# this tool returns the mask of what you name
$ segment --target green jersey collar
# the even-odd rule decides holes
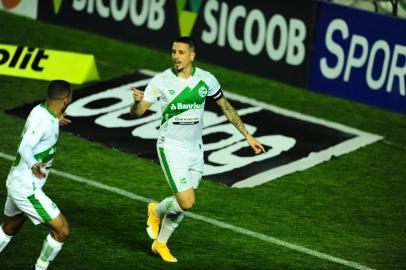
[[[178,77],[178,72],[174,69],[176,68],[172,67],[171,70],[173,74],[177,77]],[[196,69],[193,65],[192,67],[192,75],[190,76],[194,76],[194,75],[196,71]]]
[[[49,112],[53,117],[57,118],[57,116],[45,103],[41,103],[40,106]]]

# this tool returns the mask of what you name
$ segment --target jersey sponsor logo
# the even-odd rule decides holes
[[[171,111],[172,110],[185,110],[196,109],[200,109],[202,106],[202,104],[199,104],[195,102],[191,104],[179,103],[173,104],[170,104]]]
[[[173,124],[178,125],[194,125],[198,123],[199,123],[199,117],[183,117],[175,116],[173,122]]]
[[[223,115],[215,101],[207,100],[204,115],[204,123],[203,136],[205,155],[204,176],[220,183],[234,187],[253,187],[270,181],[291,173],[304,170],[328,160],[332,157],[342,155],[379,140],[380,136],[364,132],[350,127],[290,111],[257,101],[225,91],[225,95],[238,112],[246,126],[247,130],[259,140],[267,150],[266,154],[255,155],[243,137],[237,130]],[[156,142],[161,121],[161,109],[158,103],[153,104],[148,113],[142,118],[134,119],[129,116],[129,109],[133,102],[130,87],[144,88],[151,79],[152,71],[144,73],[135,73],[110,81],[87,86],[75,93],[74,101],[68,108],[67,112],[73,123],[64,129],[77,135],[135,155],[159,162],[156,151]],[[32,106],[26,105],[7,112],[24,117]]]

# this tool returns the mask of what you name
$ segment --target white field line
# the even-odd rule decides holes
[[[406,146],[396,143],[393,142],[388,140],[383,140],[383,144],[384,143],[398,149],[405,150],[406,150]]]
[[[325,260],[333,262],[350,267],[351,268],[363,270],[374,270],[374,269],[360,264],[358,263],[335,257],[325,253],[320,252],[298,245],[294,244],[263,234],[252,231],[236,226],[200,215],[191,212],[187,212],[186,215],[196,220],[199,220],[211,224],[215,226],[233,231],[240,234],[250,236],[254,238],[280,246],[303,253]],[[51,173],[65,178],[107,191],[135,200],[147,203],[155,200],[121,189],[103,184],[99,182],[54,169],[51,169]],[[13,156],[0,152],[0,157],[9,160],[15,160]]]

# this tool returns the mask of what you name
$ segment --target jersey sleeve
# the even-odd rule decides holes
[[[221,98],[223,95],[220,84],[219,83],[217,79],[211,74],[210,74],[208,82],[208,86],[209,88],[208,93],[208,97],[212,98],[213,100],[217,100]]]
[[[21,143],[18,150],[21,156],[30,169],[37,162],[34,156],[33,149],[39,142],[42,138],[46,136],[46,132],[48,129],[49,123],[46,119],[34,118],[29,118],[27,122]]]
[[[161,95],[161,86],[159,82],[160,81],[158,76],[155,76],[148,84],[144,92],[144,96],[143,99],[148,102],[153,103],[155,103]]]
[[[219,83],[217,79],[211,74],[210,75],[208,78],[208,88],[209,86],[208,92],[208,96],[212,96],[216,94],[221,88]]]

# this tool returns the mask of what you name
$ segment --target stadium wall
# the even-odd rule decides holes
[[[209,62],[245,72],[266,77],[316,91],[354,100],[389,110],[406,113],[405,79],[406,69],[406,20],[377,14],[315,0],[266,1],[256,0],[251,1],[237,0],[143,0],[105,1],[93,0],[53,1],[35,1],[24,0],[14,1],[16,5],[2,8],[10,10],[18,10],[19,15],[30,12],[30,17],[44,21],[94,32],[165,51],[170,51],[169,45],[177,35],[190,35],[197,41],[199,58]],[[32,15],[32,10],[37,10],[37,14]]]

